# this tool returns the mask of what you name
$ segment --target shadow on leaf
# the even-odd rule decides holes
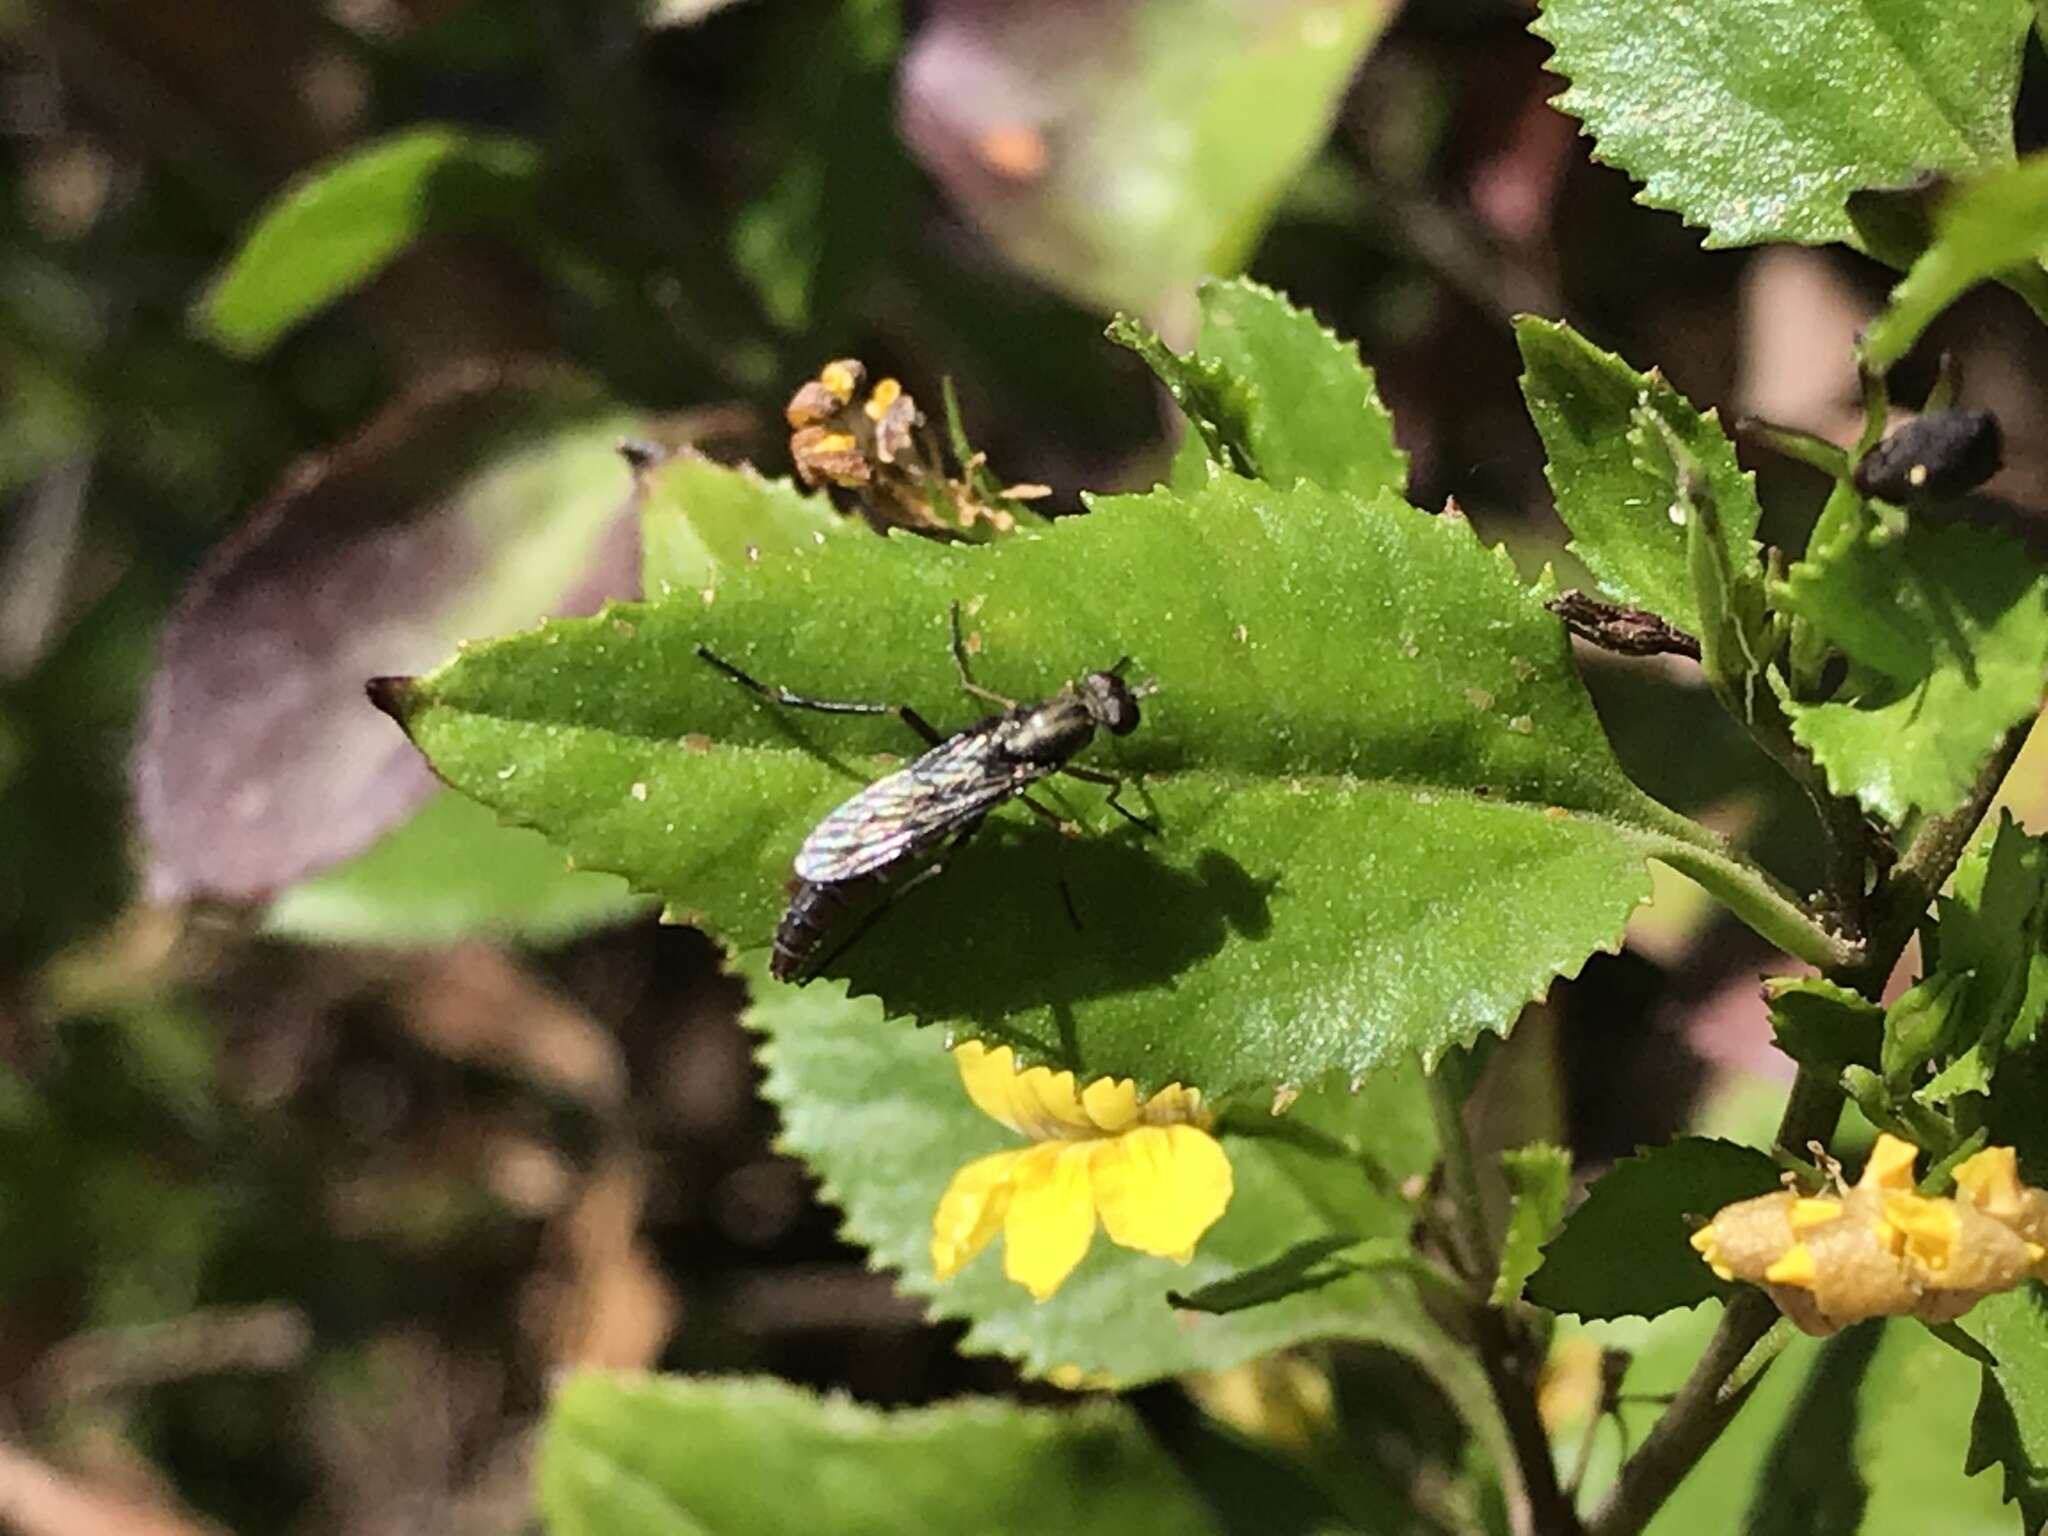
[[[1256,941],[1270,933],[1269,898],[1278,881],[1256,879],[1235,859],[1211,847],[1186,868],[1168,861],[1142,833],[1068,837],[1041,825],[992,824],[952,859],[944,872],[888,909],[823,972],[852,980],[856,992],[880,991],[895,1009],[926,1018],[964,1018],[983,1022],[1087,999],[1158,985],[1218,951],[1232,932]],[[1074,910],[1070,917],[1060,888],[1063,879]],[[1072,1056],[1071,1041],[1058,1053]]]

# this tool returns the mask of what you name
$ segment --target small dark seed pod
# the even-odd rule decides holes
[[[1983,410],[1957,408],[1933,412],[1913,419],[1893,431],[1857,463],[1852,479],[1861,494],[1901,502],[1925,498],[1958,496],[1973,489],[1996,473],[2002,462],[2002,436],[1996,417]]]

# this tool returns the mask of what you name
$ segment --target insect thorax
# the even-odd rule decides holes
[[[994,735],[1005,754],[1016,761],[1058,766],[1091,742],[1097,726],[1084,705],[1074,697],[1062,695],[1022,712],[998,726]]]

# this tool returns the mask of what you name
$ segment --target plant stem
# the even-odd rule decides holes
[[[1865,952],[1856,940],[1823,924],[1797,897],[1771,875],[1729,847],[1707,829],[1674,814],[1671,821],[1684,823],[1674,836],[1659,840],[1645,851],[1705,888],[1750,928],[1771,943],[1828,973],[1854,966]]]
[[[1515,1531],[1533,1536],[1581,1536],[1582,1528],[1572,1502],[1559,1483],[1549,1437],[1537,1410],[1537,1382],[1548,1340],[1523,1327],[1510,1311],[1481,1303],[1474,1306],[1472,1319],[1481,1362],[1511,1441],[1523,1480],[1524,1508],[1510,1513]]]
[[[1731,1391],[1730,1380],[1776,1321],[1777,1310],[1762,1291],[1745,1290],[1729,1303],[1711,1341],[1658,1423],[1623,1467],[1614,1486],[1586,1525],[1587,1536],[1636,1536],[1747,1399],[1763,1372],[1748,1373]],[[2035,723],[2031,718],[2009,732],[1987,762],[1965,803],[1947,815],[1926,821],[1866,905],[1866,946],[1857,961],[1829,974],[1830,979],[1875,1000],[1934,895],[1947,880]],[[1839,1084],[1801,1068],[1791,1090],[1776,1138],[1778,1146],[1796,1151],[1831,1134],[1844,1099]]]
[[[1450,1256],[1454,1268],[1481,1296],[1489,1292],[1497,1260],[1486,1226],[1476,1162],[1463,1119],[1462,1105],[1446,1079],[1445,1064],[1440,1062],[1437,1069],[1427,1074],[1428,1092],[1444,1167],[1444,1193],[1450,1203],[1452,1220],[1447,1236],[1453,1251]]]
[[[1536,1409],[1537,1378],[1547,1351],[1547,1336],[1511,1310],[1490,1305],[1488,1298],[1499,1260],[1497,1242],[1488,1228],[1475,1158],[1460,1104],[1441,1066],[1427,1078],[1444,1167],[1443,1196],[1452,1208],[1446,1239],[1462,1282],[1461,1295],[1468,1324],[1520,1473],[1521,1499],[1511,1501],[1510,1521],[1516,1536],[1581,1536],[1575,1508],[1559,1484],[1548,1436]]]

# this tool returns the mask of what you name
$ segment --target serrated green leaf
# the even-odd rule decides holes
[[[1195,499],[1163,493],[1097,501],[1095,514],[980,548],[860,538],[737,571],[709,603],[692,593],[479,646],[385,698],[444,776],[513,820],[545,831],[584,867],[617,870],[739,945],[765,945],[780,915],[791,858],[813,825],[907,748],[898,721],[800,714],[745,693],[693,654],[699,643],[774,683],[834,699],[906,699],[934,722],[963,721],[946,640],[948,603],[959,600],[984,684],[1032,700],[1127,650],[1159,688],[1134,734],[1093,748],[1086,761],[1122,770],[1164,835],[1146,836],[1106,812],[1098,788],[1042,786],[1095,836],[1062,837],[1011,807],[829,967],[903,1013],[1016,1047],[1024,1059],[1220,1092],[1372,1070],[1506,1028],[1524,1001],[1616,938],[1655,854],[1747,901],[1735,863],[1710,837],[1639,793],[1616,767],[1575,673],[1561,625],[1461,519],[1428,517],[1389,498],[1369,507],[1308,485],[1285,491],[1225,477]],[[1814,930],[1794,925],[1785,940],[1812,946]]]
[[[1781,607],[1804,618],[1857,662],[1839,697],[1819,702],[1784,699],[1795,739],[1815,757],[1835,794],[1852,797],[1895,825],[1913,813],[1943,814],[1962,802],[2000,737],[2039,708],[2048,667],[2048,583],[2014,540],[2000,533],[1962,525],[1937,527],[1916,523],[1899,536],[1868,527],[1794,565],[1776,593]]]
[[[501,825],[488,809],[449,790],[436,794],[412,818],[359,856],[279,895],[264,914],[266,931],[301,940],[405,946],[442,944],[478,936],[551,943],[650,911],[649,899],[633,895],[620,877],[568,868],[562,854],[531,830]]]
[[[1934,218],[1935,237],[1894,289],[1887,307],[1865,331],[1861,349],[1866,368],[1884,373],[1902,359],[1936,317],[1967,289],[2018,268],[2021,291],[2038,303],[2043,279],[2038,262],[2048,247],[2048,155],[2035,155],[1966,183],[1941,201]]]
[[[308,172],[271,203],[196,308],[196,319],[221,346],[241,357],[259,356],[296,325],[363,284],[428,233],[449,233],[487,219],[516,220],[527,215],[540,167],[539,151],[523,140],[474,134],[454,127],[434,125],[415,128],[358,146]]]
[[[1235,271],[1249,257],[1281,197],[1323,140],[1356,67],[1394,11],[1385,0],[1147,0],[1113,8],[1015,0],[998,8],[939,7],[920,30],[903,61],[900,86],[904,137],[946,193],[1007,258],[1062,292],[1106,311],[1125,309],[1153,316],[1184,305],[1186,293],[1204,275]]]
[[[1200,324],[1193,356],[1201,366],[1218,368],[1238,383],[1243,399],[1232,445],[1256,477],[1282,487],[1303,480],[1370,499],[1383,491],[1405,492],[1409,460],[1394,442],[1393,421],[1380,399],[1374,374],[1362,361],[1354,343],[1342,339],[1274,291],[1245,279],[1204,282],[1198,293]]]
[[[1699,464],[1718,517],[1720,545],[1731,570],[1749,570],[1758,562],[1754,537],[1760,514],[1752,476],[1742,470],[1715,412],[1699,413],[1656,372],[1639,373],[1617,356],[1598,348],[1566,324],[1523,315],[1514,326],[1525,370],[1520,381],[1529,411],[1546,448],[1546,472],[1561,518],[1574,534],[1571,548],[1615,600],[1653,610],[1684,631],[1698,635],[1703,623],[1688,560],[1688,524],[1673,515],[1679,489],[1669,451],[1646,454],[1637,429],[1638,407],[1648,405]]]
[[[1999,1512],[1995,1482],[1962,1472],[1963,1426],[1978,1372],[1913,1321],[1872,1321],[1825,1342],[1794,1334],[1739,1413],[1676,1488],[1647,1527],[1646,1536],[1694,1536],[1708,1532],[1858,1532],[1860,1536],[1919,1536],[1935,1523],[1946,1536],[2012,1536],[2012,1516]],[[1632,1352],[1619,1413],[1631,1447],[1639,1444],[1696,1362],[1720,1316],[1718,1306],[1668,1313],[1647,1324],[1632,1319],[1586,1329],[1603,1343]],[[1602,1431],[1583,1487],[1582,1506],[1611,1485],[1623,1436]],[[1807,1509],[1840,1509],[1839,1499],[1860,1483],[1866,1492],[1862,1525],[1834,1524],[1819,1516],[1802,1526],[1788,1519]],[[1856,1362],[1874,1341],[1874,1358]],[[1827,1381],[1829,1356],[1839,1362]]]
[[[2029,13],[2025,0],[1987,0],[1960,8],[1945,0],[1809,0],[1791,7],[1774,0],[1718,0],[1706,6],[1637,0],[1544,0],[1533,30],[1554,46],[1550,68],[1571,83],[1553,104],[1583,122],[1601,158],[1643,183],[1639,199],[1705,229],[1710,248],[1783,240],[1809,244],[1856,240],[1844,204],[1860,188],[1899,185],[1928,170],[1958,174],[1994,169],[2013,158],[2012,116]]]
[[[1406,1238],[1412,1215],[1404,1201],[1378,1187],[1353,1160],[1324,1157],[1279,1137],[1225,1135],[1236,1187],[1229,1208],[1186,1266],[1117,1248],[1098,1232],[1088,1257],[1055,1295],[1043,1304],[1002,1274],[999,1241],[947,1283],[935,1280],[930,1254],[932,1214],[955,1171],[976,1158],[1027,1143],[972,1105],[940,1037],[891,1022],[874,999],[847,1000],[833,983],[797,988],[766,981],[758,964],[749,967],[757,996],[746,1022],[763,1035],[764,1092],[782,1113],[781,1145],[811,1166],[827,1198],[845,1211],[845,1234],[899,1274],[902,1289],[928,1298],[934,1315],[968,1320],[967,1351],[1010,1354],[1039,1376],[1066,1365],[1125,1385],[1195,1369],[1218,1369],[1310,1337],[1345,1336],[1420,1347],[1432,1330],[1406,1280],[1363,1272],[1230,1316],[1193,1318],[1176,1314],[1164,1301],[1167,1290],[1196,1290],[1273,1261],[1308,1232],[1338,1226],[1355,1240]],[[1436,1148],[1420,1074],[1412,1068],[1376,1075],[1356,1097],[1337,1084],[1305,1091],[1286,1117],[1354,1147],[1397,1181],[1427,1169]]]
[[[860,530],[835,511],[825,495],[801,490],[787,479],[768,480],[747,466],[729,467],[692,453],[681,453],[646,468],[635,482],[640,512],[643,591],[650,597],[715,589],[721,575],[766,556],[800,549]]]
[[[1192,460],[1196,473],[1184,478],[1176,471],[1176,489],[1197,490],[1206,480],[1205,462],[1213,462],[1230,472],[1257,478],[1258,468],[1251,446],[1251,420],[1256,411],[1255,385],[1214,358],[1174,353],[1143,321],[1119,314],[1104,331],[1107,338],[1137,354],[1160,381],[1194,430],[1183,444],[1183,459],[1198,439],[1205,454]]]
[[[2024,1026],[2022,1012],[2048,921],[2048,841],[2025,832],[2007,811],[2001,811],[1995,823],[1977,838],[1952,876],[1949,894],[1939,900],[1939,968],[1971,976],[1971,985],[1963,1031],[1966,1037],[2001,1046],[2011,1031]]]
[[[1205,1508],[1133,1414],[1121,1404],[1097,1400],[1070,1412],[974,1398],[923,1409],[886,1412],[768,1380],[636,1376],[589,1371],[570,1378],[556,1393],[542,1439],[538,1469],[539,1501],[551,1536],[901,1536],[904,1532],[1061,1533],[1114,1536],[1136,1529],[1205,1536],[1217,1530]]]
[[[2048,1521],[2048,1295],[2037,1281],[2014,1291],[1985,1298],[1967,1315],[1962,1324],[1999,1360],[1997,1370],[1983,1372],[1966,1468],[1972,1473],[1995,1466],[2001,1469],[2004,1499],[2020,1504],[2027,1531],[2037,1531]]]
[[[1592,1319],[1655,1315],[1732,1292],[1733,1286],[1717,1279],[1688,1241],[1694,1229],[1687,1217],[1708,1218],[1727,1203],[1769,1192],[1778,1185],[1778,1167],[1769,1156],[1752,1148],[1709,1138],[1687,1137],[1623,1160],[1592,1185],[1584,1202],[1567,1217],[1562,1232],[1545,1248],[1543,1262],[1525,1288],[1528,1299],[1551,1310]]]
[[[1576,1346],[1588,1341],[1623,1354],[1627,1360],[1612,1424],[1595,1429],[1586,1474],[1580,1486],[1580,1507],[1593,1508],[1613,1483],[1623,1450],[1637,1447],[1698,1360],[1720,1319],[1722,1308],[1715,1304],[1665,1313],[1652,1320],[1629,1318],[1584,1325],[1561,1319],[1556,1330],[1560,1342]],[[1647,1527],[1648,1536],[1693,1536],[1707,1532],[1740,1532],[1760,1469],[1810,1370],[1819,1342],[1797,1335],[1771,1365],[1747,1402],[1678,1485]],[[1555,1426],[1555,1438],[1570,1447],[1584,1430],[1583,1421]]]
[[[1776,1045],[1801,1066],[1830,1079],[1838,1078],[1845,1067],[1856,1064],[1873,1070],[1878,1066],[1884,1009],[1854,991],[1820,978],[1778,978],[1766,980],[1765,989]]]
[[[2005,811],[1995,825],[1978,836],[1957,866],[1948,895],[1939,899],[1935,968],[1893,1006],[1894,1013],[1923,991],[1941,990],[1943,1017],[1922,1027],[1933,1043],[1923,1052],[1900,1047],[1901,1074],[1933,1056],[1939,1070],[1913,1094],[1921,1105],[1943,1109],[1967,1095],[1988,1095],[2009,1043],[2029,1044],[2034,1021],[2025,1012],[2031,982],[2042,956],[2043,925],[2048,919],[2048,845],[2022,831]]]
[[[1571,1156],[1564,1148],[1537,1143],[1501,1154],[1511,1201],[1499,1268],[1491,1298],[1494,1306],[1504,1306],[1519,1299],[1529,1278],[1543,1262],[1543,1248],[1556,1233],[1563,1216],[1570,1188]]]

